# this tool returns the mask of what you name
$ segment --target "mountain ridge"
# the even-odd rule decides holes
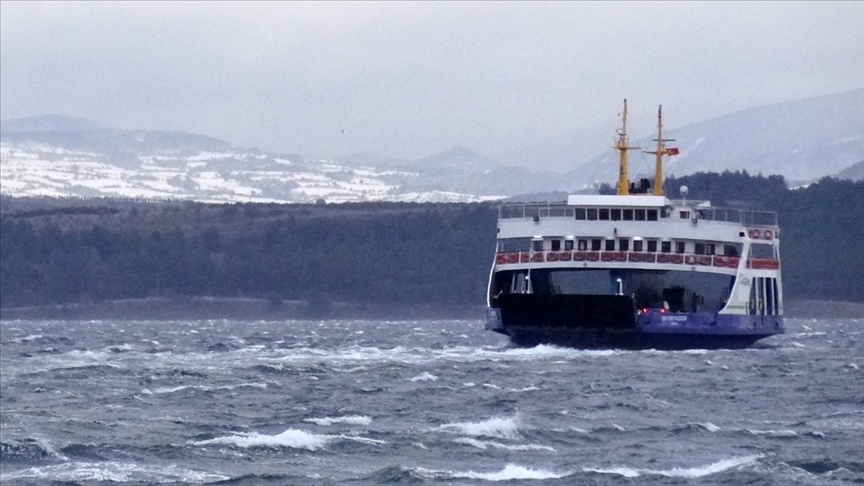
[[[531,194],[553,194],[582,192],[617,179],[617,154],[611,149],[578,162],[569,163],[570,169],[563,173],[549,170],[558,157],[573,160],[590,152],[587,142],[561,137],[495,158],[458,145],[416,160],[391,159],[372,153],[361,153],[330,160],[235,147],[223,140],[187,132],[117,129],[89,120],[58,115],[46,115],[3,121],[0,132],[3,194],[31,195],[128,196],[220,201],[313,202],[322,199],[328,202],[387,200],[396,201],[477,201]],[[864,160],[864,89],[756,107],[667,130],[663,134],[676,139],[681,155],[665,158],[665,173],[676,177],[695,173],[745,170],[752,174],[780,174],[793,185],[803,185],[825,176],[855,178],[859,171],[852,167]],[[631,152],[630,180],[653,173],[653,156]],[[630,143],[651,150],[651,137],[643,137]],[[601,139],[596,146],[609,146]]]

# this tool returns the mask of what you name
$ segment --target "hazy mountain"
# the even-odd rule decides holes
[[[230,201],[308,202],[323,199],[329,202],[377,200],[408,201],[472,201],[519,195],[528,199],[592,190],[600,182],[614,184],[617,178],[617,153],[610,148],[609,134],[585,132],[514,151],[495,159],[459,146],[411,162],[366,153],[344,156],[334,161],[233,147],[227,142],[202,135],[179,132],[114,129],[87,120],[52,115],[3,121],[0,136],[2,193],[20,195],[48,195],[115,196]],[[750,109],[669,130],[664,135],[675,139],[681,155],[666,159],[666,174],[681,176],[703,171],[745,170],[752,174],[781,174],[792,184],[806,183],[827,175],[854,179],[864,177],[864,89],[850,92]],[[653,173],[653,156],[634,150],[630,156],[630,179]],[[646,150],[653,148],[651,137],[630,141]],[[570,166],[566,173],[552,171]]]
[[[669,145],[680,148],[681,154],[666,159],[666,172],[680,176],[702,171],[746,170],[753,174],[780,174],[792,182],[805,182],[836,173],[864,159],[864,89],[827,96],[783,103],[750,109],[670,130],[663,135],[677,140]],[[613,182],[617,179],[617,152],[611,150],[588,161],[566,175],[583,185],[595,180]],[[638,173],[653,173],[653,155],[630,151],[630,174],[632,180]],[[655,143],[649,138],[630,141],[645,150],[651,150]]]
[[[6,144],[24,148],[42,148],[46,147],[61,148],[66,150],[100,154],[110,154],[125,153],[137,155],[149,155],[185,153],[197,153],[203,151],[224,151],[230,149],[229,143],[212,137],[184,132],[147,130],[126,130],[107,127],[99,123],[88,120],[56,115],[45,115],[0,121],[0,140]]]
[[[39,133],[62,132],[85,132],[104,131],[108,129],[105,126],[95,122],[88,120],[53,114],[48,115],[24,117],[23,118],[0,121],[0,132],[4,136],[19,133]]]
[[[839,172],[836,176],[841,179],[846,179],[854,181],[864,180],[864,160],[861,161]]]

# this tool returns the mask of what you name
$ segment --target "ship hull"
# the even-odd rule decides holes
[[[489,309],[486,328],[507,335],[515,344],[525,346],[548,344],[586,349],[647,349],[670,350],[697,349],[739,349],[752,346],[756,341],[783,332],[782,317],[777,315],[732,315],[715,312],[668,313],[660,309],[637,311],[631,298],[626,296],[566,295],[540,296],[529,294],[500,295],[496,307]]]

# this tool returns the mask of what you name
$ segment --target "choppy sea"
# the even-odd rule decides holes
[[[587,351],[554,347],[516,348],[477,321],[5,321],[0,324],[0,479],[4,486],[31,484],[97,485],[193,484],[269,485],[462,484],[627,485],[638,484],[811,485],[864,484],[864,319],[786,321],[787,334],[770,338],[747,350],[691,351]]]

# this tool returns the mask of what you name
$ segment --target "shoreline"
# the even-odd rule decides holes
[[[48,306],[13,308],[0,308],[0,321],[21,320],[149,320],[160,321],[218,319],[241,320],[358,319],[385,319],[400,320],[423,319],[472,319],[483,320],[485,316],[485,305],[410,304],[376,303],[364,304],[340,302],[326,302],[286,301],[251,298],[196,297],[172,298],[127,299],[95,303],[83,303]],[[784,317],[793,319],[820,318],[864,318],[864,302],[823,301],[817,300],[792,300],[784,303]]]
[[[475,319],[482,320],[485,316],[485,306],[471,305],[424,304],[420,305],[385,303],[363,304],[339,302],[316,302],[243,298],[203,297],[169,298],[156,297],[143,299],[126,299],[94,303],[82,303],[34,307],[0,308],[0,321],[15,320],[150,320],[157,321],[223,319],[234,320],[361,319]]]

